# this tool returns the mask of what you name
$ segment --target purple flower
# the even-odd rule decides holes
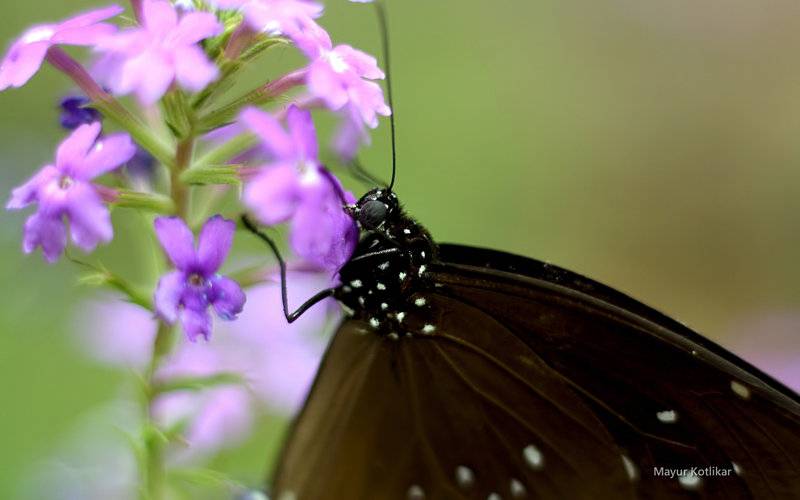
[[[217,274],[230,249],[236,224],[218,215],[209,219],[203,227],[195,249],[192,232],[181,219],[174,217],[162,217],[155,220],[155,228],[159,241],[176,269],[160,278],[155,295],[156,312],[166,321],[172,323],[179,319],[188,338],[194,342],[199,335],[208,340],[211,330],[211,318],[207,311],[211,305],[221,319],[232,320],[242,311],[245,301],[244,293],[235,281]]]
[[[96,10],[79,15],[56,24],[47,24],[34,26],[25,32],[12,46],[0,66],[0,92],[10,87],[21,87],[37,72],[45,58],[47,51],[52,45],[77,45],[88,46],[97,44],[99,40],[115,32],[116,26],[100,22],[120,14],[124,9],[115,5]]]
[[[14,190],[5,208],[12,210],[19,210],[33,203],[39,203],[38,211],[27,219],[22,246],[26,254],[38,247],[42,247],[45,258],[50,262],[58,260],[66,245],[66,232],[62,218],[68,218],[73,243],[85,251],[92,251],[99,242],[109,242],[114,236],[108,209],[103,203],[95,187],[90,181],[96,177],[112,170],[129,160],[135,152],[135,147],[127,134],[115,134],[96,142],[101,130],[100,123],[79,126],[57,149],[55,165],[46,165],[26,183]]]
[[[378,115],[389,116],[392,110],[386,105],[380,85],[370,80],[383,79],[385,76],[378,66],[375,58],[348,45],[338,45],[334,47],[328,34],[314,22],[310,21],[304,24],[300,32],[288,35],[295,37],[296,44],[312,61],[308,67],[306,80],[310,94],[321,100],[331,110],[338,111],[350,106],[355,116],[359,116],[363,123],[373,129],[378,125]]]
[[[196,92],[204,88],[218,76],[218,69],[208,58],[198,42],[221,33],[223,28],[214,15],[206,12],[188,12],[180,18],[174,6],[166,0],[145,0],[143,4],[143,25],[139,28],[127,30],[104,40],[98,47],[107,54],[100,64],[101,70],[108,78],[108,84],[115,93],[124,94],[135,92],[143,104],[149,105],[158,101],[175,81],[186,89]]]
[[[264,112],[251,108],[242,112],[241,121],[259,136],[271,159],[258,176],[246,186],[244,197],[245,202],[263,224],[272,225],[292,220],[290,240],[293,249],[298,255],[324,269],[337,270],[350,256],[354,250],[358,235],[354,222],[342,209],[343,202],[351,203],[355,201],[352,195],[343,191],[337,180],[320,166],[315,128],[310,113],[291,105],[287,112],[288,132],[284,130],[276,119]]]
[[[59,121],[62,127],[68,130],[73,130],[84,124],[90,124],[94,122],[98,122],[102,120],[102,116],[100,112],[93,108],[89,107],[90,101],[86,96],[69,96],[61,100],[59,106],[61,110]]]
[[[321,16],[324,6],[315,2],[303,0],[218,0],[214,2],[221,8],[234,9],[241,9],[248,24],[255,30],[259,32],[265,32],[271,35],[290,35],[300,29],[301,24]]]

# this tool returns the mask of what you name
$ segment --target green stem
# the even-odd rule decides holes
[[[164,498],[164,481],[165,477],[164,458],[165,441],[162,434],[157,431],[159,425],[154,421],[153,404],[158,394],[156,387],[155,375],[163,359],[170,351],[173,341],[173,328],[161,320],[153,345],[151,359],[144,375],[143,415],[146,421],[144,439],[144,458],[141,471],[142,479],[142,486],[140,490],[140,500],[160,500]]]
[[[209,151],[195,162],[192,168],[197,168],[210,167],[222,165],[227,165],[232,158],[252,148],[257,145],[258,139],[255,135],[247,133],[243,133],[215,148]]]

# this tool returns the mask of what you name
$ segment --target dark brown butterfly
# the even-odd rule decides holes
[[[454,245],[437,245],[423,227],[404,213],[393,190],[394,160],[390,187],[371,191],[347,209],[362,231],[355,254],[340,271],[341,285],[321,292],[291,313],[287,304],[285,266],[273,241],[244,218],[245,225],[269,244],[282,266],[283,311],[290,323],[319,300],[333,295],[348,313],[333,337],[305,406],[292,427],[270,485],[276,500],[569,499],[684,498],[800,498],[800,397],[743,360],[673,320],[615,290],[555,266],[501,252]],[[376,4],[385,36],[385,20],[380,4]]]

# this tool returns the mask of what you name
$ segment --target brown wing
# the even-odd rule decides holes
[[[782,387],[712,344],[629,299],[606,294],[610,289],[582,289],[562,274],[559,279],[533,277],[463,261],[435,267],[435,279],[440,287],[426,295],[426,307],[410,312],[407,323],[413,335],[395,340],[375,334],[364,322],[346,320],[333,339],[308,400],[289,437],[273,481],[276,499],[337,499],[490,498],[789,498],[800,490],[798,459],[800,455],[800,405]],[[656,478],[655,468],[676,469],[707,468],[718,477]],[[423,336],[424,324],[436,329]]]

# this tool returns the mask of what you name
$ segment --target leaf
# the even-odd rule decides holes
[[[112,204],[112,206],[124,208],[129,208],[161,214],[173,214],[175,211],[175,205],[172,199],[166,196],[155,193],[149,193],[126,190],[118,190],[116,199]]]

